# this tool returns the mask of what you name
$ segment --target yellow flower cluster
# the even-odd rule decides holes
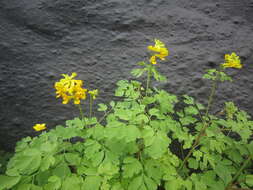
[[[64,78],[60,80],[61,81],[55,83],[55,87],[57,96],[56,96],[57,98],[62,97],[63,101],[63,102],[61,103],[66,104],[71,100],[73,99],[75,105],[76,104],[80,104],[80,100],[82,99],[86,99],[86,95],[87,89],[82,88],[83,82],[82,80],[78,80],[74,79],[77,75],[76,73],[72,73],[71,76],[70,76],[66,74],[62,74],[62,75]]]
[[[233,52],[231,55],[227,54],[225,54],[225,63],[221,65],[225,68],[238,68],[238,69],[242,68],[241,61],[240,62],[240,57],[236,55],[237,54]]]
[[[88,91],[88,92],[91,96],[93,100],[95,100],[97,95],[98,95],[98,90],[96,89],[97,90]]]
[[[35,131],[39,131],[47,129],[46,128],[46,124],[44,123],[42,124],[37,124],[33,126],[33,128]]]
[[[156,54],[152,55],[150,58],[150,63],[153,64],[157,64],[156,58],[158,58],[162,60],[165,60],[165,56],[166,58],[169,54],[169,53],[168,49],[165,47],[164,43],[156,39],[155,40],[155,46],[148,46],[148,50],[156,52]]]

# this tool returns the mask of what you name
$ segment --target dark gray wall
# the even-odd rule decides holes
[[[54,82],[59,79],[60,73],[70,73],[74,71],[79,74],[79,78],[92,88],[99,88],[101,92],[97,102],[108,102],[113,96],[116,80],[130,78],[130,70],[136,66],[136,62],[147,59],[147,53],[146,46],[151,44],[154,38],[158,38],[166,43],[171,52],[168,60],[158,65],[159,69],[169,78],[169,82],[160,86],[174,93],[180,94],[185,93],[199,97],[204,103],[209,89],[208,82],[200,79],[205,69],[217,67],[223,60],[224,54],[234,51],[240,55],[244,66],[242,70],[230,70],[235,82],[220,85],[217,106],[222,107],[224,100],[234,100],[236,104],[253,115],[253,31],[253,0],[247,0],[94,0],[0,0],[0,7],[0,145],[6,149],[12,148],[16,141],[27,135],[35,135],[31,127],[36,123],[48,123],[49,129],[78,113],[71,105],[62,105],[60,100],[55,100]]]

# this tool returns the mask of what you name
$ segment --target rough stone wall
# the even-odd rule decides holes
[[[217,67],[223,60],[224,54],[235,51],[242,57],[243,69],[230,71],[234,79],[234,83],[227,83],[220,85],[216,105],[221,109],[225,100],[234,100],[236,104],[253,115],[253,0],[247,0],[93,0],[0,0],[0,7],[0,146],[5,149],[13,148],[17,140],[28,135],[35,135],[31,127],[36,123],[46,123],[51,128],[67,119],[72,118],[78,113],[71,105],[62,105],[60,100],[56,100],[53,87],[55,81],[59,79],[61,73],[78,72],[79,78],[85,80],[85,85],[91,88],[99,88],[100,92],[97,102],[107,102],[112,99],[116,81],[123,79],[130,79],[130,70],[135,67],[138,61],[147,60],[147,53],[146,46],[151,44],[154,38],[158,38],[167,44],[171,53],[168,60],[158,65],[160,71],[168,77],[169,81],[164,84],[154,84],[177,94],[187,93],[198,98],[205,103],[209,90],[208,82],[201,79],[204,70]]]

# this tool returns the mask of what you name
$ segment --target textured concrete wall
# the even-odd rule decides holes
[[[219,101],[215,104],[220,108],[225,100],[234,100],[237,105],[253,114],[253,0],[131,0],[0,0],[0,7],[0,144],[4,149],[12,148],[17,140],[24,136],[37,134],[32,130],[32,124],[46,122],[50,128],[77,114],[76,110],[70,105],[62,105],[60,100],[56,100],[53,87],[54,82],[59,79],[61,73],[77,72],[80,78],[91,88],[99,88],[101,92],[98,102],[108,102],[113,96],[116,80],[130,78],[130,70],[135,67],[136,62],[147,59],[147,53],[146,46],[152,43],[153,38],[158,38],[166,43],[172,53],[168,60],[158,65],[160,71],[170,79],[167,84],[158,85],[176,94],[186,93],[198,97],[205,102],[209,88],[207,81],[201,79],[202,74],[205,69],[217,67],[223,60],[224,54],[234,51],[240,55],[244,66],[242,70],[230,70],[235,82],[220,85],[217,97]]]

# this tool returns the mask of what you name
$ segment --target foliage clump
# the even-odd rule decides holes
[[[253,156],[253,143],[252,138],[253,122],[247,113],[237,108],[233,102],[226,102],[221,115],[210,114],[211,109],[218,82],[227,82],[233,80],[224,72],[228,67],[241,68],[239,58],[236,54],[226,55],[226,61],[218,70],[214,69],[210,70],[203,77],[212,81],[211,91],[206,108],[192,97],[185,95],[180,97],[161,89],[152,88],[151,81],[152,77],[159,82],[167,79],[156,70],[157,58],[164,60],[168,55],[168,51],[163,42],[155,39],[155,46],[147,46],[153,53],[149,59],[150,63],[140,62],[140,68],[132,70],[132,74],[137,77],[147,74],[147,80],[145,85],[135,80],[122,80],[118,82],[115,95],[121,99],[116,102],[112,101],[108,104],[98,104],[98,111],[104,112],[104,116],[100,119],[93,117],[92,108],[98,92],[97,90],[87,90],[82,87],[83,83],[75,79],[76,74],[62,76],[65,78],[56,83],[57,97],[63,98],[63,104],[70,103],[70,99],[77,105],[81,116],[67,121],[65,126],[58,126],[33,138],[27,137],[17,143],[14,155],[8,163],[6,173],[0,176],[0,190],[67,190],[71,189],[78,190],[155,190],[159,189],[172,190],[250,190],[253,186],[253,166],[252,162]],[[90,97],[89,114],[85,115],[81,102],[86,99],[87,91]],[[44,123],[43,127],[34,129],[46,130]]]

